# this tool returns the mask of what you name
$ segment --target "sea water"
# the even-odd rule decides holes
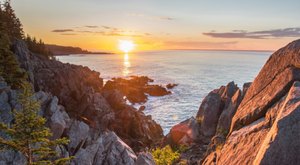
[[[241,88],[244,82],[252,82],[258,73],[271,54],[271,52],[245,51],[197,51],[173,50],[171,51],[157,51],[140,53],[100,55],[87,55],[83,54],[79,55],[59,56],[56,58],[61,62],[87,66],[91,69],[101,73],[101,77],[106,81],[114,77],[128,77],[132,75],[142,75],[147,76],[155,80],[154,83],[165,85],[169,83],[175,83],[179,85],[171,90],[173,94],[161,97],[149,97],[149,99],[145,104],[146,108],[144,113],[152,116],[152,118],[162,126],[165,134],[169,132],[170,128],[174,125],[188,118],[196,115],[202,100],[211,90],[218,88],[222,85],[226,85],[228,82],[233,81]],[[141,105],[134,105],[138,107]]]

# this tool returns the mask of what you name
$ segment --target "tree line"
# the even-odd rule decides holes
[[[39,115],[40,107],[40,102],[34,99],[34,91],[31,84],[27,81],[28,77],[26,71],[21,68],[17,59],[13,52],[12,47],[13,42],[17,40],[21,40],[25,41],[30,51],[37,54],[42,55],[48,58],[52,56],[50,52],[46,48],[44,43],[40,40],[38,41],[33,37],[28,36],[24,38],[24,33],[21,22],[16,16],[14,11],[11,6],[10,1],[6,0],[0,4],[0,76],[14,89],[18,91],[19,95],[18,103],[20,104],[20,108],[17,110],[12,110],[12,114],[14,118],[13,123],[0,123],[0,127],[1,133],[6,133],[6,136],[0,136],[0,153],[9,150],[13,150],[22,154],[26,159],[26,163],[30,165],[41,164],[67,164],[71,158],[69,157],[66,158],[59,156],[55,150],[56,146],[68,144],[68,139],[64,138],[53,140],[49,140],[53,133],[45,126],[46,119]],[[1,109],[0,112],[4,112]]]

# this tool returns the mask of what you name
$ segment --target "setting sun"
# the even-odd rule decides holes
[[[127,53],[133,50],[135,46],[134,42],[131,40],[119,40],[119,49],[125,53]]]

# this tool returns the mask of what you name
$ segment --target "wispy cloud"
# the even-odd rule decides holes
[[[104,26],[104,25],[100,27],[96,26],[82,26],[81,28],[76,30],[72,29],[58,29],[52,30],[52,32],[59,33],[62,35],[77,35],[82,34],[80,35],[89,34],[99,35],[108,36],[119,36],[138,37],[149,36],[152,34],[145,32],[134,31],[122,30],[124,29],[108,26]],[[96,28],[101,28],[100,30]]]
[[[68,32],[72,32],[75,30],[71,29],[56,29],[52,30],[52,32],[61,33]]]
[[[88,28],[98,28],[98,26],[94,25],[88,25],[84,27]]]
[[[76,33],[62,33],[61,35],[71,36],[78,35]]]
[[[245,30],[234,30],[231,32],[223,32],[221,33],[213,31],[212,32],[204,33],[202,34],[205,35],[210,36],[216,38],[241,38],[260,39],[278,38],[289,37],[300,37],[300,28],[285,28],[283,29],[275,29],[271,30],[255,31],[249,32]]]
[[[190,49],[201,48],[224,48],[228,46],[234,45],[238,43],[237,41],[225,42],[211,42],[195,41],[166,41],[165,44],[172,47],[182,47]]]

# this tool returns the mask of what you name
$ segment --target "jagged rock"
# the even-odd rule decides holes
[[[287,93],[289,89],[293,82],[300,79],[300,58],[299,54],[300,50],[300,39],[289,44],[285,47],[275,52],[268,60],[248,90],[232,121],[233,123],[231,126],[231,132],[251,123],[256,120],[264,116],[267,111],[267,109],[271,106]]]
[[[87,146],[84,148],[80,148],[71,164],[78,165],[85,165],[98,164],[109,165],[124,164],[133,165],[135,162],[137,158],[135,154],[130,147],[125,144],[122,140],[117,137],[115,133],[111,132],[105,132],[95,141],[91,144]]]
[[[139,154],[135,163],[135,165],[155,165],[155,162],[153,156],[148,152],[143,152],[139,153]]]
[[[201,123],[201,133],[208,138],[204,141],[209,141],[210,138],[214,136],[217,130],[217,125],[221,132],[228,132],[228,127],[230,126],[231,118],[235,113],[236,109],[239,105],[241,97],[241,92],[235,83],[232,81],[233,82],[229,82],[226,86],[222,86],[218,89],[216,89],[210,92],[204,99],[201,104],[196,117]]]
[[[114,91],[118,90],[122,92],[120,89],[116,88],[103,89],[103,81],[100,77],[100,73],[91,70],[87,67],[68,64],[64,64],[58,61],[46,59],[40,56],[30,53],[22,41],[17,41],[14,45],[15,53],[21,64],[21,66],[33,75],[32,83],[34,83],[35,90],[50,93],[58,98],[58,104],[64,106],[70,118],[77,120],[84,121],[91,128],[96,128],[102,130],[112,129],[125,141],[132,146],[136,147],[149,145],[163,136],[161,127],[150,118],[139,112],[131,106],[127,105],[122,95],[122,98]],[[140,77],[133,77],[131,82],[129,83],[135,88],[140,85],[144,86],[153,81],[147,77],[144,76]],[[60,135],[64,127],[64,123],[59,123],[59,130],[56,136]],[[55,106],[51,108],[54,112],[58,107],[54,98],[52,105]]]
[[[70,142],[68,145],[69,151],[72,155],[75,151],[76,153],[76,149],[80,148],[84,143],[89,135],[89,133],[88,135],[90,129],[88,125],[83,122],[75,120],[71,125],[69,132],[68,130],[68,135]]]
[[[126,105],[124,109],[115,111],[115,120],[110,126],[111,130],[115,131],[129,146],[133,147],[133,151],[138,151],[142,148],[151,146],[154,143],[160,140],[163,136],[163,132],[161,127],[156,122],[152,120],[151,116],[146,116],[143,112],[139,112],[134,108],[130,106]]]
[[[40,91],[35,94],[33,98],[41,102],[41,113],[47,120],[47,126],[49,126],[53,134],[52,139],[60,138],[65,136],[71,140],[67,147],[63,146],[56,146],[56,150],[60,157],[76,156],[72,163],[75,164],[128,164],[133,165],[137,159],[137,157],[130,147],[121,140],[115,133],[110,131],[106,132],[101,132],[98,127],[93,128],[82,121],[79,121],[73,118],[71,124],[70,119],[63,106],[59,105],[59,99],[52,95],[43,91]],[[137,111],[130,106],[126,105],[123,116],[124,114],[128,115],[130,120],[138,119],[138,123],[129,121],[129,123],[126,129],[133,131],[139,130],[131,139],[133,142],[135,138],[139,142],[146,139],[149,146],[150,140],[156,140],[157,130],[158,130],[159,139],[162,135],[162,131],[160,126],[153,122],[151,117],[146,116],[142,113]],[[5,152],[0,152],[0,164],[26,164],[25,158],[19,153],[11,151],[7,151]],[[8,87],[7,91],[3,91],[0,95],[0,103],[10,106],[10,102],[13,100],[18,104],[16,99],[17,97],[16,91],[12,90]],[[102,100],[106,101],[102,95],[98,94],[91,97],[93,105],[102,104]],[[154,163],[151,159],[151,155],[147,154],[139,156],[139,162]],[[0,118],[10,119],[5,123],[10,124],[13,120],[12,116],[8,117],[6,115],[11,113],[4,111],[8,113],[1,113]],[[120,123],[125,121],[119,120]],[[156,134],[151,134],[152,131]],[[107,102],[106,105],[110,105]],[[145,119],[145,125],[143,122]],[[0,136],[5,137],[2,134]],[[101,106],[106,106],[104,105],[98,105]]]
[[[200,134],[199,129],[200,131],[200,125],[197,120],[193,117],[190,118],[172,127],[169,134],[167,136],[167,141],[173,145],[178,145],[176,146],[185,145],[190,145],[196,141],[199,138]]]
[[[243,86],[242,92],[243,98],[245,96],[248,90],[252,83],[253,82],[247,82],[249,83],[244,83]]]
[[[269,59],[257,77],[248,90],[233,119],[231,126],[231,131],[224,144],[221,144],[219,148],[209,154],[203,164],[216,164],[220,165],[225,164],[299,164],[300,160],[298,156],[300,152],[300,142],[298,137],[300,136],[300,126],[299,122],[300,116],[300,82],[298,80],[300,76],[299,68],[300,58],[300,40],[294,42],[274,53]]]
[[[204,99],[201,104],[199,110],[197,114],[197,118],[201,123],[201,132],[206,136],[213,136],[215,133],[217,125],[218,119],[222,109],[220,108],[221,104],[221,97],[218,93],[218,90],[213,90],[215,91],[210,92]]]
[[[291,88],[284,104],[277,115],[276,119],[265,138],[259,149],[256,157],[253,164],[300,164],[300,158],[298,155],[300,152],[300,143],[299,139],[300,135],[300,125],[299,121],[300,117],[300,81],[296,81]]]
[[[242,98],[242,95],[241,90],[238,89],[232,97],[233,98],[229,98],[229,103],[227,103],[227,107],[223,110],[219,118],[217,128],[217,134],[221,134],[225,136],[225,138],[228,133],[230,128],[232,118],[236,112],[236,110],[240,103]]]
[[[49,121],[49,126],[51,130],[53,133],[52,139],[56,139],[61,137],[63,134],[65,130],[68,126],[70,122],[70,119],[68,115],[64,110],[58,109],[51,117]]]

